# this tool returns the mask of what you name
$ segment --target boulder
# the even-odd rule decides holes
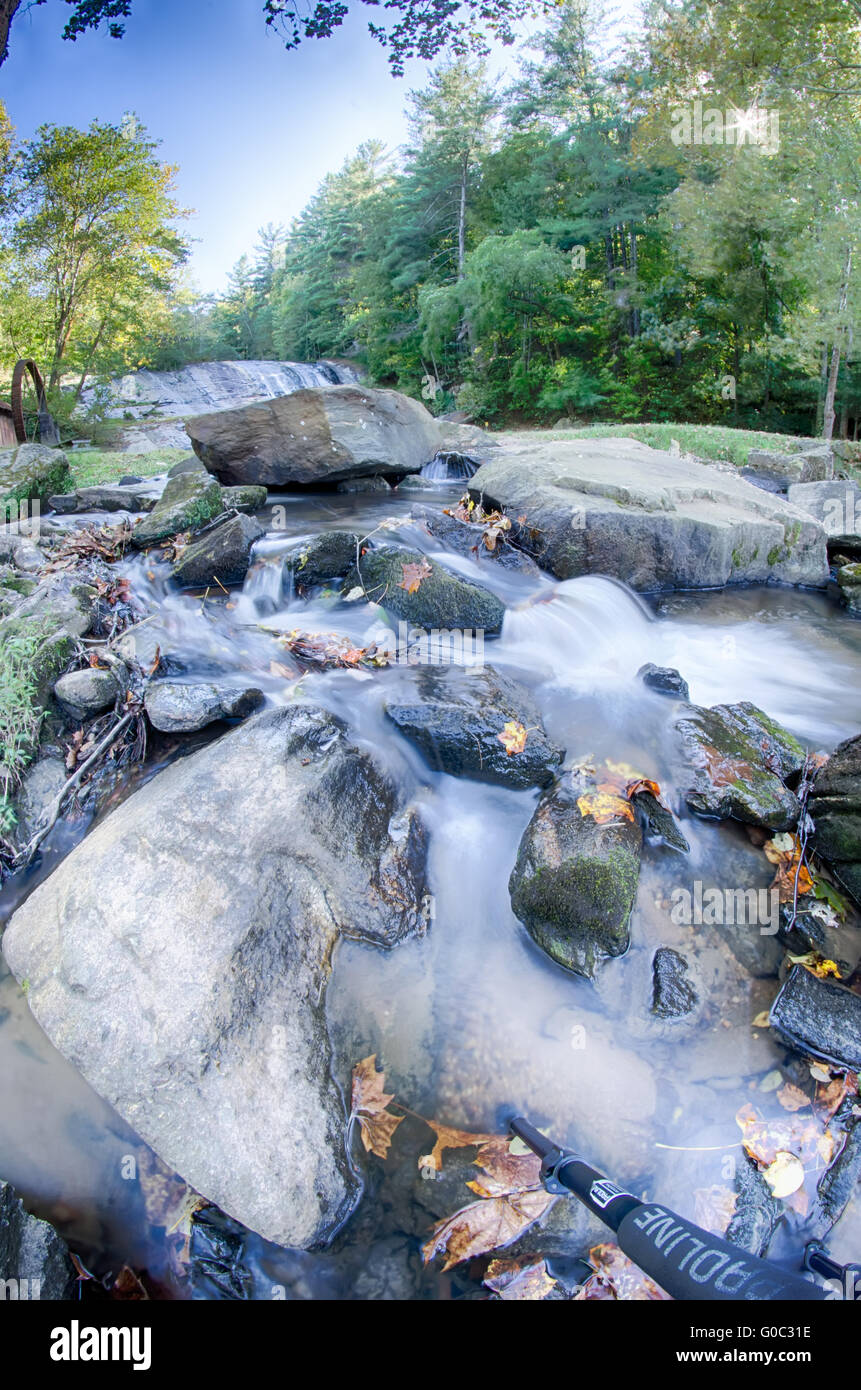
[[[559,786],[543,796],[521,840],[516,862],[509,881],[512,910],[541,948],[557,963],[590,979],[604,960],[625,953],[630,942],[628,924],[637,893],[642,837],[637,824],[624,818],[601,824],[578,807],[577,795]]]
[[[334,530],[321,532],[286,558],[285,567],[292,574],[295,583],[304,587],[311,587],[327,583],[336,578],[343,578],[356,563],[361,537],[351,532]]]
[[[46,503],[52,494],[61,492],[69,476],[69,466],[67,457],[62,451],[39,444],[22,444],[15,449],[0,451],[0,519],[11,505],[16,508],[23,501]]]
[[[464,522],[428,505],[415,504],[411,512],[412,519],[421,525],[445,546],[477,562],[517,571],[535,577],[540,577],[540,568],[529,556],[502,540],[490,551],[484,543],[484,531],[480,525]]]
[[[171,576],[180,586],[195,587],[220,584],[225,587],[243,582],[250,566],[251,553],[254,543],[266,533],[264,529],[253,517],[241,514],[228,516],[183,550],[171,569]]]
[[[682,699],[687,702],[689,698],[689,687],[676,668],[660,667],[652,663],[647,663],[638,670],[637,674],[647,687],[674,698]]]
[[[828,577],[823,527],[783,499],[760,490],[730,470],[722,470],[625,439],[576,439],[532,443],[505,441],[469,482],[470,495],[487,507],[503,508],[511,518],[526,518],[514,528],[514,540],[559,579],[593,573],[616,577],[640,592],[720,587],[730,583],[780,582],[823,587]]]
[[[193,732],[219,720],[247,718],[264,704],[264,694],[258,689],[219,688],[209,683],[184,683],[167,680],[150,682],[147,688],[144,701],[147,714],[153,726],[161,732]]]
[[[0,1282],[6,1301],[59,1301],[71,1298],[75,1280],[75,1271],[65,1242],[49,1223],[32,1215],[25,1210],[21,1200],[7,1182],[0,1181]]]
[[[262,486],[247,485],[222,488],[222,496],[225,507],[246,513],[253,513],[266,506],[268,494],[266,488]]]
[[[834,458],[831,449],[826,445],[807,448],[804,452],[784,452],[753,450],[749,452],[746,467],[741,471],[744,476],[771,490],[784,492],[792,485],[829,480],[833,477]]]
[[[170,479],[153,511],[135,527],[132,537],[133,543],[142,549],[181,532],[198,530],[224,511],[221,489],[216,481],[202,470],[180,474]]]
[[[452,666],[441,669],[425,667],[417,671],[413,688],[387,698],[384,711],[404,735],[417,745],[433,768],[450,774],[517,787],[546,786],[551,782],[565,751],[549,743],[538,708],[527,688],[489,668],[475,669]],[[509,754],[499,737],[510,720],[522,725],[527,731],[523,751]]]
[[[159,497],[150,485],[143,484],[139,487],[124,487],[117,485],[101,485],[77,489],[74,493],[50,497],[49,504],[54,510],[63,513],[99,511],[127,511],[132,513],[149,512],[155,508]]]
[[[841,743],[816,775],[808,806],[814,827],[811,843],[816,852],[828,862],[835,878],[861,907],[861,734]]]
[[[662,947],[656,951],[652,964],[652,989],[651,1012],[660,1019],[669,1020],[684,1018],[696,1010],[699,1003],[698,993],[689,975],[689,965],[685,958],[672,948]]]
[[[92,668],[66,673],[54,684],[54,694],[65,711],[76,720],[83,721],[111,707],[115,702],[119,693],[119,686],[112,671]]]
[[[816,519],[823,527],[828,537],[833,538],[858,536],[861,531],[861,491],[855,481],[834,480],[799,484],[789,487],[788,499],[794,507]]]
[[[195,452],[212,474],[225,484],[256,483],[269,487],[328,485],[356,477],[416,473],[433,457],[442,442],[438,424],[422,404],[396,391],[370,389],[351,384],[319,389],[307,389],[238,409],[198,416],[186,425]]]
[[[861,561],[841,566],[838,570],[836,577],[843,601],[851,613],[861,614]]]
[[[491,592],[456,575],[419,552],[397,547],[371,549],[348,574],[344,586],[345,594],[358,586],[363,587],[368,599],[396,616],[425,629],[470,629],[492,634],[500,632],[505,613],[504,604]],[[419,582],[413,592],[409,592],[410,576],[404,572],[404,566],[418,566],[429,571]]]
[[[800,770],[806,756],[800,742],[750,702],[706,708],[691,706],[676,724],[686,769],[682,776],[686,783],[683,795],[689,808],[700,815],[764,826],[774,830],[787,830],[796,824],[800,810],[796,796],[784,785],[787,778]]]
[[[861,1070],[861,997],[842,985],[823,979],[799,965],[794,965],[773,1004],[769,1016],[770,1027],[787,1046],[803,1054],[816,1056],[856,1072]]]
[[[341,481],[337,484],[336,491],[345,494],[366,493],[391,493],[392,485],[383,477],[379,475],[373,476]]]
[[[181,460],[170,468],[167,473],[168,479],[188,473],[198,473],[207,471],[196,455],[192,454]]]
[[[359,1182],[345,1152],[346,1113],[341,1089],[332,1075],[324,993],[334,948],[341,934],[383,949],[425,929],[427,917],[424,829],[388,775],[327,711],[299,704],[262,713],[199,752],[175,761],[104,818],[14,913],[3,939],[3,952],[18,980],[28,980],[28,1005],[51,1041],[175,1172],[229,1215],[276,1244],[308,1248],[328,1239],[358,1201]]]

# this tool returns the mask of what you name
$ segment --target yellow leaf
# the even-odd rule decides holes
[[[599,825],[622,819],[634,820],[634,813],[627,799],[610,793],[598,791],[594,793],[585,793],[578,798],[577,805],[583,817],[591,816]]]
[[[762,1175],[771,1188],[773,1195],[777,1198],[785,1199],[802,1187],[804,1180],[804,1169],[800,1160],[793,1153],[779,1149],[773,1162],[764,1170]]]
[[[509,721],[504,724],[503,730],[497,735],[498,740],[502,743],[506,750],[508,757],[523,752],[526,744],[528,730],[522,724],[516,721]]]

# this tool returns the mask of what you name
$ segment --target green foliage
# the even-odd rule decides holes
[[[7,835],[15,826],[15,815],[12,802],[23,772],[31,760],[43,717],[43,709],[38,697],[38,680],[34,672],[34,659],[45,637],[44,629],[35,621],[5,634],[0,645],[0,835]]]

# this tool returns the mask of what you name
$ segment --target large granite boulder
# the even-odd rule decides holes
[[[686,804],[697,814],[784,830],[796,825],[799,813],[798,799],[784,783],[804,765],[804,748],[790,733],[750,702],[706,708],[690,706],[676,724],[686,768],[681,776]]]
[[[575,439],[542,443],[505,441],[469,482],[469,493],[486,507],[501,507],[516,522],[515,537],[546,568],[561,579],[590,573],[614,576],[639,591],[718,587],[731,583],[779,582],[823,587],[828,577],[823,527],[781,497],[761,490],[731,471],[696,462],[626,439]]]
[[[384,949],[426,928],[425,831],[388,775],[327,711],[304,703],[264,712],[201,751],[173,763],[104,819],[14,914],[3,938],[3,953],[19,981],[28,980],[28,1005],[55,1046],[163,1159],[194,1188],[242,1223],[276,1243],[307,1248],[325,1240],[352,1211],[360,1186],[345,1150],[346,1117],[342,1092],[331,1074],[324,994],[334,948],[342,934]]]
[[[840,744],[816,776],[808,808],[814,823],[813,847],[820,856],[828,862],[835,876],[861,907],[861,734]]]
[[[20,503],[38,501],[45,504],[52,494],[61,492],[69,476],[69,465],[66,455],[60,450],[39,444],[22,444],[15,449],[0,451],[0,519],[5,519],[7,512],[14,521]]]
[[[341,385],[323,389],[309,389],[237,409],[199,416],[186,423],[195,453],[218,479],[225,484],[262,484],[268,487],[327,485],[355,477],[416,473],[435,455],[443,440],[436,421],[422,404],[396,391]]]

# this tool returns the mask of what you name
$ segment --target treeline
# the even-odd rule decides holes
[[[410,144],[396,155],[371,141],[326,179],[289,232],[270,225],[233,273],[227,294],[216,303],[184,305],[152,360],[171,366],[200,356],[356,358],[373,380],[489,421],[570,418],[686,419],[806,433],[858,431],[861,400],[858,325],[861,9],[842,0],[724,0],[652,0],[640,40],[612,64],[600,58],[601,17],[590,0],[566,0],[512,86],[499,90],[481,66],[460,60],[440,67],[409,100]]]

